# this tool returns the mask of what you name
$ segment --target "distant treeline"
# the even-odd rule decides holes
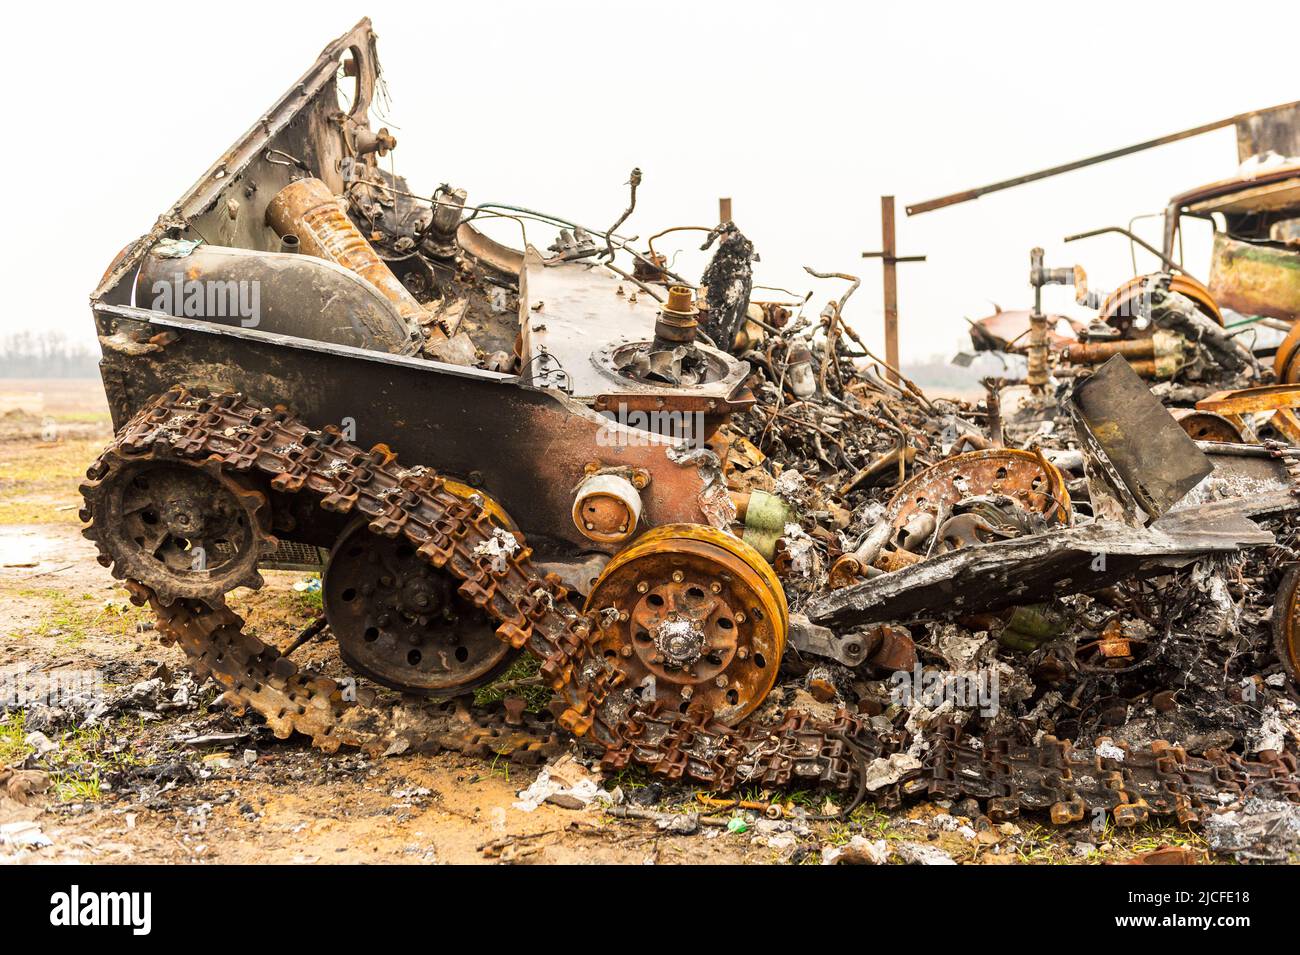
[[[24,331],[0,337],[0,378],[74,378],[93,377],[97,375],[98,351],[85,341],[69,339],[65,334],[55,331],[36,332]]]

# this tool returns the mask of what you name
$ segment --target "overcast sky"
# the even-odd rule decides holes
[[[1235,142],[1231,129],[910,219],[903,205],[1300,97],[1294,50],[1300,19],[1297,0],[1255,0],[1236,27],[1223,3],[910,3],[893,7],[812,2],[506,3],[248,3],[226,0],[220,4],[116,4],[26,7],[20,42],[10,44],[11,84],[33,103],[31,129],[9,122],[8,224],[2,234],[9,295],[0,330],[49,327],[89,337],[87,296],[118,249],[142,232],[308,67],[323,46],[365,14],[373,19],[391,99],[397,170],[424,194],[445,180],[468,189],[471,200],[523,204],[604,228],[625,208],[629,169],[644,170],[637,211],[623,231],[643,237],[673,224],[714,224],[719,196],[733,197],[735,219],[760,251],[757,282],[815,293],[818,306],[841,289],[806,277],[801,266],[862,274],[864,281],[846,314],[873,344],[881,341],[880,266],[859,254],[879,247],[879,196],[898,196],[900,254],[927,254],[927,263],[899,266],[903,357],[949,354],[965,341],[963,317],[1028,305],[1028,250],[1042,244],[1050,265],[1085,264],[1095,287],[1110,288],[1132,274],[1127,242],[1111,236],[1062,246],[1062,236],[1160,211],[1169,195],[1235,173]],[[676,267],[696,278],[703,263],[696,234],[686,233]],[[1208,250],[1188,249],[1188,266],[1204,275]],[[528,238],[544,249],[554,232],[530,225]],[[1055,289],[1048,304],[1066,306],[1071,293]]]

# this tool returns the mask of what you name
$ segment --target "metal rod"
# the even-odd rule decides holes
[[[1194,278],[1188,271],[1128,229],[1116,226],[1108,226],[1064,237],[1062,241],[1068,243],[1109,233],[1117,233],[1129,238],[1131,242],[1137,244],[1156,257],[1171,271],[1177,271]]]
[[[1241,114],[1232,117],[1071,162],[1006,180],[907,206],[907,214],[911,216],[972,200],[987,194],[1032,182],[1125,156],[1151,148],[1191,138],[1204,133],[1235,125],[1240,122],[1265,113],[1300,107],[1300,100],[1264,109]]]

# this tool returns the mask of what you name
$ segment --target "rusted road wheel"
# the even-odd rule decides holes
[[[760,705],[775,682],[786,638],[788,610],[782,589],[772,569],[754,549],[737,538],[704,525],[675,524],[654,528],[615,556],[595,584],[586,605],[586,613],[598,616],[601,624],[600,650],[620,667],[629,686],[640,688],[642,699],[671,700],[684,712],[692,703],[703,703],[714,710],[715,719],[732,726]]]
[[[370,532],[364,519],[349,526],[334,547],[322,581],[324,610],[344,662],[357,673],[387,687],[420,696],[449,696],[490,683],[508,666],[518,652],[496,635],[496,620],[458,593],[459,580],[417,556],[415,547],[407,540],[387,538]],[[467,486],[448,480],[445,487],[461,497],[478,496],[499,531],[506,535],[518,529],[498,503]]]

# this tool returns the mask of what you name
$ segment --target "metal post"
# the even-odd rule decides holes
[[[893,370],[899,368],[898,324],[896,265],[895,257],[896,247],[894,204],[894,196],[881,196],[881,213],[883,276],[885,351],[886,362],[891,370],[889,374],[890,380],[897,382],[897,377]]]
[[[897,278],[896,263],[925,261],[925,256],[897,257],[896,250],[894,196],[881,196],[881,209],[882,249],[878,252],[862,252],[864,258],[878,257],[882,260],[883,268],[885,347],[885,357],[888,378],[896,384],[899,380],[897,372],[899,365]]]

